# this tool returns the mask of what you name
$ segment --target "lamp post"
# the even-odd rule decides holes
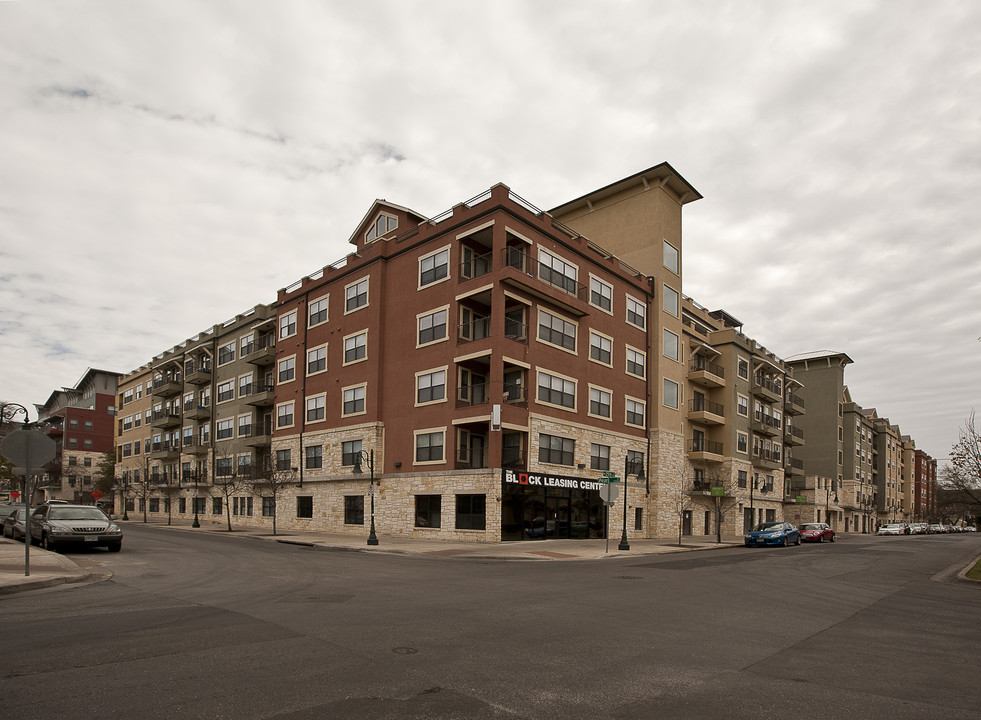
[[[373,448],[369,451],[361,450],[355,455],[355,464],[353,470],[353,474],[363,474],[362,460],[367,463],[370,475],[369,479],[370,505],[370,531],[367,540],[367,546],[375,546],[379,544],[375,529],[374,504],[375,489],[374,486],[374,457]]]
[[[621,539],[617,550],[626,551],[630,548],[627,536],[627,477],[631,469],[631,465],[629,456],[625,456],[624,464],[623,483],[623,494],[624,498],[623,515],[623,526]],[[645,479],[642,461],[636,461],[633,463],[642,462],[637,475],[638,482]]]
[[[128,471],[123,474],[121,485],[122,489],[122,497],[123,513],[122,520],[127,521],[129,520],[128,511],[127,490],[128,492]]]
[[[193,499],[194,509],[194,516],[192,524],[192,528],[199,528],[200,526],[198,515],[198,472],[194,472],[193,476],[194,488],[194,495]]]

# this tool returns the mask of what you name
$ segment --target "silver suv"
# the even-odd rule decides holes
[[[122,542],[122,531],[99,507],[58,503],[41,505],[35,509],[30,518],[30,531],[32,543],[41,545],[44,549],[52,551],[69,544],[77,546],[106,546],[110,552],[120,551]]]

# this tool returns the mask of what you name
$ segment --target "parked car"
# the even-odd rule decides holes
[[[937,523],[933,523],[928,526],[928,533],[933,534],[943,533],[944,529],[942,525]]]
[[[921,523],[913,523],[911,527],[913,534],[926,534],[928,531],[928,524],[920,522]]]
[[[806,523],[799,527],[801,540],[811,542],[825,542],[823,541],[835,542],[836,539],[835,532],[827,523]]]
[[[120,551],[122,542],[122,531],[102,510],[95,506],[66,504],[42,504],[31,514],[30,521],[31,543],[39,544],[46,550],[53,550],[70,544],[74,545],[105,546],[110,551]]]
[[[785,547],[791,544],[800,545],[801,539],[799,530],[791,523],[779,522],[766,522],[758,525],[745,535],[744,541],[746,547],[771,545],[781,545]]]
[[[2,533],[4,537],[8,537],[17,540],[23,540],[26,534],[25,525],[26,511],[24,507],[13,510],[4,517],[2,523]]]
[[[877,535],[902,535],[906,534],[905,526],[901,523],[890,523],[880,526],[877,532]]]

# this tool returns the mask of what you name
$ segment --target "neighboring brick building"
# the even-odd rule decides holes
[[[119,373],[89,368],[74,387],[53,391],[45,403],[35,405],[39,422],[47,423],[46,433],[57,443],[57,456],[45,469],[46,475],[42,483],[45,499],[59,499],[77,502],[94,502],[91,495],[98,466],[105,455],[114,450],[114,432],[116,385]]]

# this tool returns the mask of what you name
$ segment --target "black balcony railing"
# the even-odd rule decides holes
[[[724,407],[722,404],[708,400],[701,396],[697,396],[689,401],[689,412],[705,412],[724,417]]]
[[[723,451],[723,446],[721,442],[714,441],[696,438],[691,438],[688,443],[688,451],[695,453],[708,453],[718,455],[722,455]]]
[[[491,270],[493,253],[488,253],[473,257],[460,263],[459,270],[461,279],[470,279],[481,276],[490,272]]]
[[[695,372],[704,371],[721,378],[725,378],[725,368],[719,364],[711,362],[700,356],[697,356],[691,360],[690,367],[690,371]]]

